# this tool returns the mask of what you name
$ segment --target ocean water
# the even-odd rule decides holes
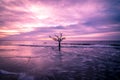
[[[120,80],[120,75],[119,77],[120,71],[120,41],[67,41],[62,43],[62,45],[61,52],[58,51],[57,43],[53,41],[49,42],[49,41],[44,42],[36,41],[0,41],[0,68],[1,72],[3,70],[14,73],[21,73],[24,75],[29,75],[28,77],[32,76],[32,78],[24,78],[19,80]],[[2,76],[0,76],[0,80],[2,80]]]

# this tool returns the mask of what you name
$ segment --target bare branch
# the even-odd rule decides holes
[[[57,35],[54,36],[57,38],[59,38],[59,36]]]
[[[60,38],[62,38],[62,33],[60,33]]]
[[[62,40],[67,39],[64,37],[62,38],[60,39]]]
[[[56,38],[51,38],[55,41],[58,41],[58,39]]]

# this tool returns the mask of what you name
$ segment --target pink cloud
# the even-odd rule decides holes
[[[6,37],[6,36],[22,34],[36,31],[39,28],[45,28],[50,30],[45,32],[48,32],[52,30],[53,32],[54,33],[61,32],[65,33],[66,36],[70,36],[71,35],[77,37],[90,37],[105,36],[105,30],[102,29],[104,28],[108,30],[108,33],[112,28],[108,29],[108,27],[112,26],[116,26],[115,25],[111,25],[109,21],[108,18],[110,16],[103,11],[106,11],[108,7],[106,6],[107,4],[102,0],[103,1],[97,0],[84,0],[86,1],[78,0],[72,0],[68,1],[64,0],[50,0],[52,1],[46,0],[23,0],[25,1],[17,0],[1,0],[0,3],[1,11],[1,15],[0,22],[1,20],[2,24],[0,24],[0,37]],[[65,28],[63,29],[55,29],[55,28],[56,26],[61,26]],[[41,31],[41,36],[39,36],[41,38],[43,37],[44,39],[44,31]],[[35,34],[37,39],[39,34]],[[102,30],[101,32],[104,32],[104,35],[99,32]],[[101,20],[105,19],[105,23]],[[97,24],[104,24],[106,25],[99,25]],[[71,25],[75,25],[74,26],[70,27]],[[29,38],[27,37],[29,36],[25,37],[23,38]],[[107,31],[106,34],[107,35],[108,35]],[[86,25],[87,23],[89,25]],[[115,24],[118,25],[120,24]],[[86,24],[84,24],[85,22]],[[108,25],[109,23],[110,25]],[[53,30],[52,28],[54,28]],[[96,26],[97,25],[97,28]]]

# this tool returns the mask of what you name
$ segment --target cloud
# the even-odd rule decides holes
[[[64,0],[19,0],[0,0],[0,12],[1,10],[0,19],[0,38],[6,37],[6,39],[14,37],[13,39],[17,36],[26,36],[24,37],[25,39],[28,38],[30,36],[37,36],[35,39],[39,37],[42,38],[47,38],[47,34],[48,35],[51,33],[55,33],[62,32],[67,36],[75,36],[91,34],[96,35],[94,34],[100,33],[98,34],[102,33],[119,32],[120,30],[119,25],[120,27],[120,18],[119,13],[120,15],[120,9],[119,4],[120,6],[119,0],[114,1],[110,0],[68,0],[70,1]],[[117,33],[113,36],[118,36]],[[78,39],[80,39],[79,36]],[[110,34],[105,34],[108,35]]]

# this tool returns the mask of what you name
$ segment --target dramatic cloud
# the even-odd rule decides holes
[[[37,40],[48,39],[48,35],[56,33],[63,32],[66,37],[67,35],[68,39],[73,39],[82,40],[86,39],[90,40],[94,39],[104,40],[102,39],[108,40],[112,39],[116,40],[120,39],[119,37],[120,29],[120,6],[120,1],[119,0],[115,0],[114,2],[111,0],[0,0],[0,37],[1,39],[14,40]]]

